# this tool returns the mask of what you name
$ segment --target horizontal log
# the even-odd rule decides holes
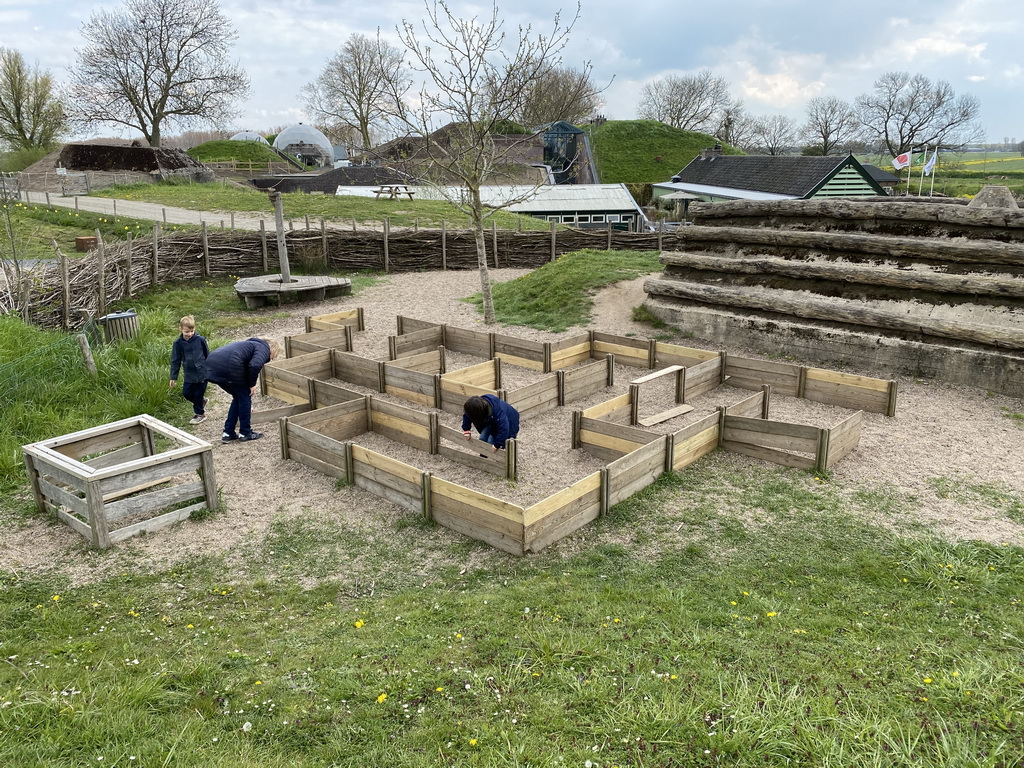
[[[738,258],[698,253],[672,253],[662,255],[661,262],[667,266],[689,268],[731,275],[755,275],[768,277],[774,275],[808,281],[832,281],[852,286],[863,285],[888,287],[910,292],[918,291],[1012,298],[1024,298],[1024,279],[1011,277],[998,277],[983,275],[958,275],[889,268],[802,262],[777,258]],[[807,290],[814,290],[813,284]]]
[[[928,318],[915,318],[893,312],[860,307],[834,299],[817,299],[778,292],[753,294],[749,291],[668,280],[647,280],[644,288],[649,294],[690,300],[709,305],[764,311],[823,321],[833,324],[849,324],[969,342],[1002,349],[1024,349],[1024,332],[1016,329]]]
[[[817,253],[867,254],[888,259],[906,258],[916,260],[951,261],[973,264],[1018,265],[1024,263],[1024,244],[998,242],[987,240],[949,240],[936,238],[907,237],[886,235],[744,227],[689,226],[679,230],[679,238],[687,244],[687,251],[701,250],[708,244],[726,246],[732,249],[754,246],[758,247],[801,248]]]

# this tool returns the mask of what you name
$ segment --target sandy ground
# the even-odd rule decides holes
[[[1024,527],[1008,518],[1000,500],[1024,496],[1024,428],[1008,415],[1024,413],[1024,400],[935,382],[900,378],[897,417],[866,414],[859,448],[835,467],[832,475],[844,484],[866,488],[896,488],[917,497],[916,523],[940,537],[1024,545]],[[212,386],[208,422],[190,429],[214,445],[216,478],[227,511],[199,522],[189,521],[154,535],[134,539],[105,554],[92,552],[76,532],[41,516],[0,532],[3,567],[22,573],[42,572],[55,567],[76,583],[127,569],[134,572],[165,568],[189,558],[217,552],[237,553],[260,544],[274,521],[306,514],[328,514],[354,530],[393,536],[399,519],[412,514],[355,487],[337,488],[335,480],[294,462],[281,460],[277,425],[265,428],[266,438],[255,443],[220,445],[219,436],[228,400]],[[459,300],[480,290],[476,272],[438,272],[392,275],[354,297],[345,297],[317,304],[287,305],[287,315],[243,330],[238,338],[259,334],[276,338],[303,333],[305,316],[362,306],[368,328],[356,337],[356,352],[373,357],[387,356],[387,336],[395,333],[397,314],[479,330],[485,327],[472,305]],[[592,456],[569,449],[570,407],[524,422],[519,442],[520,480],[514,485],[367,434],[359,443],[428,469],[447,479],[526,505],[541,499],[601,466]],[[630,310],[644,301],[643,278],[612,286],[597,295],[590,328],[623,335],[651,336],[651,328],[631,321]],[[770,417],[827,427],[851,414],[848,410],[775,396]],[[751,393],[723,387],[695,402],[694,418]],[[614,390],[571,407],[581,408],[627,390],[629,380],[645,372],[617,366]],[[563,336],[528,329],[499,327],[500,332],[543,341]],[[533,374],[505,365],[505,387],[512,388],[528,382]],[[678,337],[670,340],[688,346],[718,350],[719,345]],[[524,270],[494,270],[491,277],[501,282],[523,274]],[[940,498],[933,485],[939,477],[957,491]],[[279,401],[257,396],[253,409],[278,407]],[[653,408],[672,394],[654,391],[650,396]],[[680,429],[687,421],[673,419],[661,429]],[[442,423],[458,427],[457,416],[443,413]],[[884,371],[847,371],[889,379]],[[459,535],[441,530],[438,536],[459,540]],[[449,370],[464,363],[451,357]],[[749,354],[745,350],[729,348],[731,354]]]

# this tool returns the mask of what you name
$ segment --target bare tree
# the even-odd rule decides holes
[[[19,51],[0,47],[0,140],[14,150],[42,148],[46,149],[53,145],[66,127],[66,118],[51,75],[36,67],[30,68]]]
[[[804,142],[811,147],[812,154],[829,155],[838,148],[857,138],[861,127],[855,111],[849,103],[834,97],[815,97],[809,101],[806,110],[806,121],[802,129]]]
[[[73,118],[80,123],[105,122],[138,129],[151,146],[159,146],[164,125],[173,124],[183,127],[202,122],[216,125],[233,116],[232,103],[245,96],[250,82],[242,70],[228,60],[229,49],[237,35],[215,0],[126,0],[122,10],[114,12],[98,11],[83,25],[82,33],[89,45],[76,52],[79,61],[72,69],[68,103]]]
[[[982,135],[977,120],[980,110],[980,102],[972,95],[957,95],[947,81],[932,81],[923,75],[904,72],[887,72],[875,81],[872,92],[859,96],[856,100],[857,116],[862,125],[888,152],[894,156],[912,148],[931,146],[954,147],[977,140]]]
[[[413,67],[424,75],[424,84],[409,100],[396,102],[395,119],[411,133],[422,137],[423,152],[429,157],[428,172],[436,190],[470,217],[475,234],[486,324],[495,320],[487,258],[484,224],[494,213],[534,194],[535,186],[511,194],[484,207],[480,187],[509,179],[509,168],[518,165],[524,146],[537,142],[536,134],[507,135],[506,131],[525,93],[561,64],[561,53],[579,16],[579,8],[567,24],[557,12],[548,33],[535,33],[530,26],[518,28],[518,37],[506,37],[496,4],[487,16],[463,18],[455,14],[443,0],[425,0],[425,17],[418,25],[404,19],[398,30],[402,41],[412,56]],[[434,130],[438,121],[452,121],[444,130]],[[454,182],[459,188],[453,192],[449,185]]]
[[[681,130],[711,132],[717,127],[720,114],[731,102],[727,80],[705,69],[694,75],[677,76],[671,75],[653,79],[642,86],[638,111],[639,118],[658,120]]]
[[[730,101],[720,112],[714,134],[719,141],[737,147],[748,147],[753,137],[754,118],[747,114],[741,101]]]
[[[758,118],[754,121],[753,134],[754,141],[769,155],[780,155],[795,144],[798,132],[796,120],[788,117],[777,115]]]
[[[549,67],[544,74],[520,88],[515,88],[519,92],[521,103],[513,110],[512,119],[524,126],[534,127],[558,121],[566,121],[570,123],[579,123],[595,115],[602,105],[601,95],[607,86],[599,88],[592,80],[592,68],[588,65],[578,69],[570,67]]]
[[[352,34],[341,48],[328,60],[320,75],[303,89],[309,110],[318,122],[332,126],[346,126],[355,130],[360,137],[361,149],[365,151],[371,149],[374,130],[380,126],[396,91],[400,94],[405,92],[409,85],[408,73],[404,65],[404,52],[380,38],[379,32],[374,39],[361,34]]]

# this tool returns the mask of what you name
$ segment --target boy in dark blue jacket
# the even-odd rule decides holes
[[[262,433],[251,431],[251,398],[254,393],[263,366],[278,356],[281,348],[279,343],[262,337],[255,337],[242,341],[234,342],[218,348],[211,353],[207,361],[207,378],[232,396],[232,400],[224,426],[222,438],[223,443],[252,441],[263,437]]]
[[[183,374],[182,396],[193,404],[194,414],[190,424],[200,424],[206,419],[205,408],[207,401],[205,394],[207,386],[206,363],[210,353],[206,338],[196,333],[194,316],[186,316],[181,318],[179,325],[181,334],[173,343],[170,366],[170,387],[174,389],[180,369]]]
[[[470,398],[465,402],[462,424],[462,431],[467,441],[471,439],[470,426],[474,426],[480,434],[479,439],[492,445],[493,452],[505,447],[506,440],[515,438],[518,434],[520,418],[517,409],[493,395],[487,394]]]

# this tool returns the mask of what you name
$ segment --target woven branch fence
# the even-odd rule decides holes
[[[267,232],[177,231],[166,234],[156,227],[152,238],[103,243],[84,257],[42,264],[27,272],[19,284],[9,282],[6,306],[14,307],[26,321],[43,327],[73,329],[82,326],[85,316],[105,314],[109,306],[159,284],[221,276],[271,273],[280,271],[275,235]],[[471,230],[427,230],[392,232],[385,226],[384,231],[346,231],[326,228],[321,221],[321,227],[285,232],[290,266],[301,271],[349,272],[362,270],[396,272],[453,269],[474,269],[478,267],[475,236]],[[563,254],[585,249],[610,250],[662,250],[681,246],[673,232],[634,233],[611,230],[553,230],[549,232],[489,230],[486,241],[488,265],[494,268],[535,268]]]

